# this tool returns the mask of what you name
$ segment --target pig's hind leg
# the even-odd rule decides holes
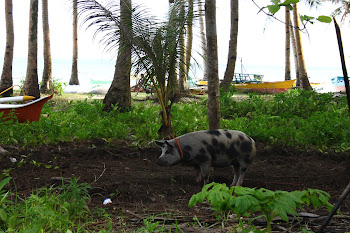
[[[230,186],[235,186],[237,183],[239,179],[240,175],[240,166],[237,164],[233,165],[232,166],[234,176],[233,180]]]

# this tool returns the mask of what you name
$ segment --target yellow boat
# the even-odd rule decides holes
[[[235,87],[239,90],[243,90],[249,92],[271,93],[279,93],[284,92],[292,88],[295,82],[295,80],[288,80],[286,81],[269,82],[255,83],[249,83],[235,84]]]
[[[292,88],[295,82],[295,80],[288,80],[286,81],[267,82],[255,83],[242,83],[234,84],[237,89],[240,90],[247,92],[251,92],[270,93],[279,93],[284,92]],[[200,80],[199,82],[199,86],[207,86],[208,82],[204,80]]]

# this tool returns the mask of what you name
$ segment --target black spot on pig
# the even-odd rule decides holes
[[[243,141],[244,140],[244,136],[240,134],[239,136],[238,136],[240,141]]]
[[[188,145],[186,145],[185,147],[184,145],[184,150],[191,151],[192,151],[192,147]]]
[[[246,141],[242,142],[242,143],[240,148],[243,153],[250,153],[252,150],[252,146],[251,142]]]
[[[208,145],[208,142],[204,140],[202,140],[202,144],[204,145]]]
[[[223,153],[226,151],[226,147],[224,143],[219,143],[220,152]]]
[[[221,132],[217,130],[211,130],[207,132],[210,134],[216,136],[220,136],[221,134]]]
[[[238,153],[234,145],[235,144],[231,144],[227,151],[227,154],[232,158],[236,158],[238,155]]]
[[[183,150],[183,159],[185,160],[189,160],[191,156],[190,152],[187,150]]]
[[[206,150],[203,148],[202,148],[199,150],[200,154],[206,154]]]
[[[216,148],[217,148],[219,144],[217,139],[213,138],[212,141],[212,145]]]
[[[215,158],[216,160],[216,152],[215,148],[211,145],[208,145],[207,148],[207,150],[212,158],[214,159]]]
[[[230,139],[232,138],[232,134],[228,132],[225,132],[226,137]]]
[[[208,157],[206,155],[202,154],[198,154],[195,156],[195,160],[198,161],[199,164],[203,163],[207,161],[208,161]]]

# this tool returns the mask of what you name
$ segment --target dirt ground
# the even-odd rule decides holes
[[[153,162],[160,154],[160,150],[156,147],[138,149],[130,146],[128,141],[118,141],[108,144],[101,140],[80,142],[61,143],[54,145],[42,145],[31,148],[21,149],[14,146],[2,146],[9,152],[0,156],[0,170],[12,168],[9,174],[13,177],[10,187],[20,195],[28,195],[37,188],[45,186],[58,185],[62,184],[61,180],[73,177],[80,177],[80,182],[86,182],[94,188],[90,190],[91,199],[90,208],[98,207],[105,208],[112,217],[115,232],[131,232],[143,226],[143,220],[149,216],[156,216],[155,220],[164,221],[168,228],[167,232],[176,223],[185,232],[223,232],[222,224],[216,220],[208,205],[198,205],[193,208],[188,208],[188,202],[191,196],[201,190],[201,186],[195,182],[195,173],[193,168],[179,165],[171,167],[160,167]],[[324,190],[332,196],[331,203],[335,203],[349,182],[350,174],[350,153],[331,153],[325,154],[315,151],[302,151],[291,148],[269,147],[257,143],[257,155],[252,165],[247,172],[243,186],[290,191],[310,188]],[[320,216],[314,218],[304,217],[298,222],[281,223],[277,221],[273,223],[273,230],[277,232],[290,232],[300,229],[300,224],[315,232],[323,223],[328,212],[324,209],[316,210],[303,210]],[[332,220],[327,228],[327,232],[343,232],[350,231],[350,196],[342,204],[341,211]],[[231,167],[214,170],[211,174],[210,181],[225,183],[229,185],[232,180]],[[224,229],[228,232],[233,231],[235,224],[233,219],[225,224]],[[11,162],[10,158],[14,158],[18,161],[24,159],[27,163],[19,167]],[[103,199],[111,197],[112,203],[106,206],[102,205]],[[263,227],[265,223],[257,221],[254,225]],[[196,216],[198,221],[193,220]],[[169,214],[166,218],[165,213]]]

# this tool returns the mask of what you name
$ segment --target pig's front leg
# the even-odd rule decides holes
[[[196,182],[199,183],[203,180],[202,179],[201,170],[199,166],[194,166],[194,167],[196,174]]]

